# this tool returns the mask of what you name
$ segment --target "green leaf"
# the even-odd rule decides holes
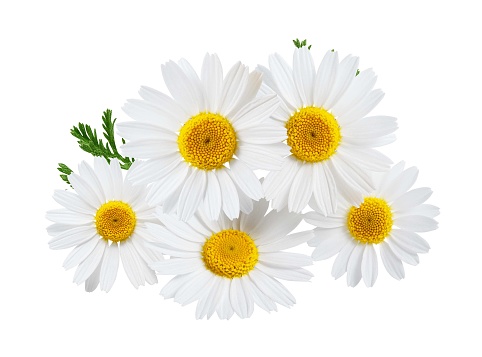
[[[110,163],[111,159],[117,158],[120,163],[120,167],[127,170],[135,160],[131,158],[122,156],[118,151],[115,139],[114,127],[117,119],[112,119],[112,110],[106,109],[103,113],[102,119],[103,137],[108,143],[104,144],[103,140],[98,138],[96,130],[91,128],[88,124],[79,123],[77,128],[74,126],[71,130],[71,134],[76,138],[80,148],[94,156],[103,157]],[[123,145],[126,141],[121,137]]]
[[[60,176],[63,181],[70,185],[71,185],[68,179],[68,175],[70,175],[73,171],[66,165],[62,163],[58,163],[59,167],[56,169],[62,173]]]
[[[294,40],[293,41],[294,45],[298,48],[303,48],[301,47],[307,46],[307,40],[305,39],[301,41],[297,38]],[[310,50],[311,49],[311,45],[310,44],[307,48]]]

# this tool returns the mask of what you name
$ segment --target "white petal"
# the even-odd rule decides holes
[[[270,312],[271,311],[277,311],[277,307],[275,303],[258,288],[251,278],[248,276],[244,279],[242,279],[242,283],[246,293],[250,295],[253,299],[254,303],[266,311]]]
[[[347,283],[349,287],[354,287],[358,284],[362,277],[361,268],[363,253],[365,246],[364,244],[357,244],[353,250],[350,256],[347,266]]]
[[[148,160],[146,161],[136,161],[127,172],[127,179],[137,184],[147,184],[162,179],[178,166],[182,160],[178,152],[166,156]]]
[[[407,250],[416,253],[426,253],[429,251],[430,247],[426,240],[421,237],[416,233],[408,231],[402,230],[394,229],[390,232],[390,236],[394,239],[402,246]]]
[[[374,109],[383,98],[385,94],[379,89],[377,89],[372,91],[360,102],[342,116],[338,117],[339,122],[345,125],[352,123],[364,117]]]
[[[242,162],[238,160],[233,159],[230,163],[230,170],[227,171],[229,175],[233,181],[246,195],[252,199],[257,200],[263,197],[263,193],[261,184],[259,180],[253,172]]]
[[[358,57],[346,56],[340,63],[338,67],[336,80],[333,85],[332,90],[324,106],[325,109],[331,109],[338,101],[344,94],[354,80],[359,61]]]
[[[418,169],[415,167],[410,167],[404,171],[395,178],[389,183],[388,183],[386,187],[383,191],[379,191],[382,196],[386,197],[389,202],[393,201],[405,193],[412,187],[416,180],[418,175]]]
[[[229,295],[230,299],[231,305],[236,314],[242,318],[248,317],[248,307],[243,289],[242,283],[240,278],[236,278],[231,280]]]
[[[225,77],[223,83],[219,104],[218,111],[222,114],[227,115],[236,105],[244,89],[248,75],[248,68],[241,63],[242,62],[237,62],[228,72]]]
[[[350,239],[345,232],[345,228],[333,228],[329,229],[325,229],[318,231],[314,234],[322,237],[321,241],[315,249],[312,254],[313,260],[322,260],[327,259],[340,252],[340,251],[347,243]]]
[[[403,215],[421,215],[427,217],[433,218],[439,215],[441,210],[437,207],[433,205],[427,204],[423,204],[418,206],[407,211],[399,212],[397,212],[397,216],[399,217]]]
[[[158,211],[157,217],[165,226],[168,230],[172,232],[176,235],[186,240],[193,242],[204,242],[206,237],[195,230],[187,223],[179,220],[173,215],[163,214]]]
[[[256,267],[261,271],[267,275],[275,278],[282,279],[290,281],[309,281],[313,276],[313,274],[307,270],[302,268],[295,268],[285,269],[266,265],[260,262]]]
[[[167,156],[172,154],[178,152],[178,147],[177,142],[173,140],[168,140],[147,139],[143,140],[134,140],[127,143],[122,146],[122,150],[123,154],[132,157],[139,159],[147,159]]]
[[[242,86],[242,90],[239,95],[235,100],[235,105],[232,106],[229,111],[225,113],[226,117],[230,118],[237,114],[243,108],[254,100],[258,93],[260,87],[262,83],[262,75],[259,71],[254,71],[249,73]]]
[[[216,311],[220,319],[229,319],[233,315],[234,311],[231,306],[229,299],[229,293],[231,281],[230,279],[223,279],[221,283],[220,292],[220,296],[218,304],[216,308]]]
[[[342,227],[346,225],[346,219],[341,216],[330,216],[326,217],[316,212],[312,211],[303,215],[304,220],[308,223],[322,228],[331,228]]]
[[[313,231],[305,231],[303,232],[299,232],[292,234],[286,236],[286,237],[282,238],[277,241],[267,244],[258,246],[258,252],[276,252],[282,250],[288,249],[299,245],[308,241],[314,237]]]
[[[313,173],[313,165],[308,163],[301,165],[294,179],[290,189],[288,201],[288,207],[289,211],[300,212],[307,206],[310,199],[313,193],[313,179],[312,181]]]
[[[119,248],[123,266],[127,276],[132,285],[137,289],[139,286],[144,285],[144,276],[142,272],[143,268],[134,247],[133,248],[132,243],[129,239],[124,241],[120,242]]]
[[[356,162],[359,167],[370,171],[383,172],[389,169],[392,162],[388,157],[376,150],[371,148],[360,147],[346,143],[345,143],[337,148],[337,152],[344,157],[348,158],[352,161]]]
[[[99,239],[96,246],[91,253],[82,263],[80,263],[74,275],[73,281],[77,284],[81,284],[91,276],[97,268],[101,261],[103,257],[104,251],[107,245],[106,241]]]
[[[272,252],[268,253],[264,253],[259,256],[259,261],[264,263],[286,267],[289,266],[297,267],[301,267],[305,266],[312,265],[312,260],[309,256],[302,254],[298,253],[282,252]]]
[[[347,124],[341,123],[343,128],[343,137],[359,137],[368,139],[371,138],[375,138],[388,135],[396,131],[397,127],[397,120],[395,117],[383,116],[372,116],[370,117],[366,117],[360,120]]]
[[[296,301],[292,294],[280,283],[276,280],[271,277],[266,275],[257,269],[255,267],[249,274],[250,277],[260,291],[274,301],[284,306],[288,307],[293,305]]]
[[[342,276],[347,270],[348,262],[353,251],[357,244],[354,239],[349,239],[351,240],[347,240],[345,245],[339,252],[333,264],[331,275],[336,279]]]
[[[217,110],[218,106],[219,97],[221,93],[223,77],[223,72],[221,63],[217,55],[213,54],[213,55],[206,54],[202,67],[201,74],[201,81],[203,85],[206,94],[207,108],[208,111],[214,112]]]
[[[234,127],[236,132],[255,126],[260,123],[269,117],[277,108],[279,104],[279,100],[277,96],[273,94],[274,95],[269,95],[261,96],[252,101],[247,104],[237,112],[236,112],[230,120]]]
[[[405,276],[404,268],[402,263],[400,259],[396,256],[390,248],[388,244],[383,241],[380,245],[380,255],[383,263],[388,273],[394,278],[398,280],[403,279]]]
[[[112,243],[110,246],[106,247],[105,252],[104,258],[101,264],[100,279],[100,287],[102,291],[109,292],[113,285],[116,279],[119,263],[119,248],[117,243]]]
[[[68,191],[60,190],[55,190],[54,193],[53,198],[55,201],[71,211],[77,212],[77,213],[90,215],[95,214],[95,210],[81,199],[76,193]]]
[[[77,246],[72,250],[64,261],[63,266],[66,270],[72,268],[76,266],[86,259],[90,254],[97,244],[97,239],[90,239],[83,243]]]
[[[325,107],[326,100],[332,91],[335,81],[337,77],[338,65],[338,52],[328,51],[325,55],[319,67],[317,72],[316,77],[314,84],[314,104],[319,107]]]
[[[332,159],[327,162],[327,166],[332,174],[337,186],[337,196],[340,195],[346,200],[348,204],[357,206],[363,202],[363,192],[355,186],[354,188],[353,180],[346,172],[340,169],[339,165],[336,165],[336,157],[332,157]]]
[[[290,148],[284,143],[260,145],[240,142],[237,147],[236,152],[236,156],[245,163],[252,169],[273,170],[280,170],[283,164],[285,156],[289,154]]]
[[[290,155],[285,161],[280,171],[276,172],[270,172],[266,178],[263,182],[263,187],[265,194],[266,200],[271,200],[285,192],[288,196],[289,191],[295,176],[300,168],[300,164],[298,164],[298,160],[293,158]]]
[[[376,77],[374,72],[370,69],[360,72],[353,80],[350,86],[345,93],[336,104],[333,106],[332,111],[336,117],[342,116],[361,101],[373,88],[376,81]]]
[[[92,292],[96,289],[99,284],[100,278],[100,274],[101,264],[98,264],[97,268],[96,269],[85,282],[85,291],[88,292]]]
[[[386,190],[386,189],[392,182],[394,180],[403,172],[405,164],[403,160],[392,167],[382,178],[379,185],[377,190],[375,192],[376,194],[380,194]]]
[[[145,222],[149,233],[154,237],[156,242],[166,245],[178,250],[182,250],[194,252],[199,252],[199,243],[195,243],[184,239],[174,234],[165,227],[155,223]]]
[[[114,184],[110,166],[108,162],[102,157],[94,157],[94,169],[98,177],[104,193],[105,195],[105,200],[108,201],[113,200],[117,192],[114,191],[116,187]]]
[[[363,254],[361,266],[361,270],[363,279],[367,287],[372,287],[377,279],[378,271],[378,266],[376,253],[374,248],[372,244],[366,244]]]
[[[236,188],[230,177],[227,172],[223,169],[216,171],[219,184],[221,190],[223,211],[225,212],[229,219],[233,219],[239,217],[240,210],[239,199]]]
[[[260,199],[259,201],[253,203],[253,209],[250,214],[240,213],[240,230],[244,231],[248,233],[254,230],[263,219],[265,215],[269,205],[268,201],[264,199]]]
[[[199,90],[180,67],[174,61],[170,61],[160,67],[161,69],[165,83],[174,99],[180,104],[189,116],[191,116],[199,113],[201,108],[200,107],[203,103],[203,97]]]
[[[117,126],[118,135],[119,135],[126,139],[131,140],[147,140],[170,141],[177,141],[177,136],[175,132],[167,129],[155,124],[135,121],[129,121],[131,122],[119,123]],[[180,123],[177,131],[181,128]]]
[[[90,183],[86,182],[83,178],[78,175],[72,172],[68,177],[68,178],[72,186],[79,196],[84,201],[94,208],[98,208],[103,203],[92,188],[90,187]]]
[[[77,245],[81,244],[93,238],[97,233],[94,227],[88,226],[81,226],[72,228],[57,235],[49,241],[49,247],[52,249],[61,249],[70,248]]]
[[[403,194],[393,202],[390,205],[393,211],[397,212],[400,211],[405,211],[415,207],[421,204],[427,200],[432,194],[432,189],[425,187],[414,189]]]
[[[309,106],[313,106],[313,85],[315,77],[315,72],[314,63],[310,51],[306,47],[302,47],[294,52],[293,61],[293,75],[295,84],[302,101],[305,105]]]
[[[187,274],[195,271],[201,269],[205,269],[204,265],[201,259],[197,258],[191,258],[185,259],[175,258],[173,259],[167,259],[151,263],[150,267],[155,270],[160,274],[165,275],[174,275]]]
[[[88,214],[81,213],[72,211],[67,209],[54,209],[56,210],[51,210],[46,213],[46,218],[51,221],[56,223],[68,225],[80,225],[93,224],[94,220],[95,211]]]
[[[297,227],[303,217],[299,214],[287,212],[287,210],[279,211],[271,210],[265,217],[250,233],[250,236],[254,239],[258,245],[262,245],[274,242],[284,237]]]
[[[161,290],[160,295],[164,297],[166,299],[173,298],[179,289],[186,284],[189,284],[196,276],[197,275],[201,274],[201,271],[197,271],[192,273],[183,275],[178,275],[176,276],[167,283]]]
[[[197,300],[204,295],[206,290],[208,290],[212,287],[213,283],[213,274],[204,270],[200,270],[198,274],[192,279],[190,283],[185,284],[179,288],[174,297],[174,301],[179,303],[184,306]]]
[[[196,308],[196,319],[202,319],[206,314],[209,319],[215,311],[216,305],[218,304],[219,296],[219,292],[222,278],[213,275],[211,286],[209,291],[206,291],[205,295],[200,298]]]
[[[221,211],[222,201],[221,191],[216,175],[214,171],[207,171],[206,180],[207,178],[206,190],[204,200],[204,210],[210,219],[213,220],[217,220]]]
[[[278,89],[283,98],[286,100],[291,107],[298,108],[302,107],[303,104],[296,89],[295,85],[293,81],[293,74],[291,69],[282,57],[278,54],[274,54],[269,56],[269,65]]]
[[[408,216],[397,217],[394,222],[394,226],[395,225],[400,228],[408,231],[417,232],[426,232],[437,229],[438,227],[437,221],[432,218],[424,216],[416,215],[406,215]]]
[[[313,164],[313,196],[318,207],[320,208],[323,215],[331,215],[335,212],[337,208],[336,191],[336,184],[333,177],[331,173],[323,163]]]
[[[393,253],[401,260],[408,264],[412,265],[416,265],[419,263],[419,259],[417,254],[412,252],[408,250],[391,237],[389,237],[384,240],[390,248]]]
[[[162,202],[175,191],[179,187],[184,183],[186,177],[190,171],[190,167],[186,163],[182,163],[177,166],[167,175],[162,179],[155,183],[151,186],[147,196],[147,200],[150,205],[155,205]]]
[[[285,127],[277,123],[275,120],[268,119],[261,123],[247,128],[242,130],[237,130],[236,135],[238,140],[244,143],[256,144],[260,145],[280,143],[284,141],[287,137],[287,132]]]
[[[179,197],[178,210],[178,216],[182,221],[186,221],[190,219],[198,208],[202,201],[205,195],[206,185],[206,174],[204,170],[194,169],[189,177],[187,177]]]
[[[187,119],[188,115],[181,110],[176,103],[172,103],[172,99],[161,93],[164,97],[161,105],[151,102],[135,99],[129,99],[122,108],[125,113],[130,117],[135,120],[142,123],[146,123],[160,127],[160,128],[174,132],[179,131],[181,126],[182,126],[181,121]],[[124,127],[125,123],[119,123],[119,127]],[[127,137],[133,137],[129,133]],[[167,108],[164,104],[168,104]],[[125,130],[122,132],[125,134]]]

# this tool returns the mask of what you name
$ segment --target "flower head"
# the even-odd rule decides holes
[[[404,170],[404,163],[400,162],[384,175],[380,183],[373,191],[366,194],[361,204],[356,207],[345,202],[340,204],[336,213],[328,217],[316,212],[310,212],[305,215],[305,219],[308,223],[318,226],[314,231],[315,236],[308,244],[315,247],[312,256],[314,260],[326,259],[338,254],[333,264],[332,275],[337,279],[347,272],[347,284],[355,287],[362,278],[367,286],[371,286],[375,283],[378,273],[377,255],[375,247],[379,247],[380,255],[384,265],[389,274],[398,280],[404,278],[405,274],[402,261],[412,265],[417,265],[419,261],[418,253],[426,253],[429,249],[428,243],[418,233],[437,229],[437,223],[434,219],[440,211],[437,207],[424,203],[432,194],[431,189],[426,187],[410,190],[417,178],[418,171],[414,166]]]
[[[277,311],[276,303],[289,307],[295,303],[295,299],[291,294],[277,279],[300,281],[308,281],[313,274],[301,267],[312,264],[310,257],[301,254],[282,251],[305,242],[313,237],[312,231],[289,234],[301,221],[301,215],[294,213],[272,211],[265,216],[269,203],[262,199],[254,203],[253,211],[249,214],[241,213],[240,218],[232,220],[222,213],[217,221],[208,220],[201,209],[189,222],[178,221],[175,217],[159,212],[157,216],[164,225],[147,224],[151,234],[157,240],[149,245],[165,254],[171,255],[171,258],[150,264],[160,274],[177,275],[162,289],[161,294],[166,298],[172,298],[183,305],[197,301],[196,318],[212,315],[216,312],[221,319],[228,319],[235,313],[243,318],[251,316],[255,304],[267,311]]]
[[[52,238],[49,243],[50,249],[61,249],[74,248],[64,262],[64,267],[68,269],[78,266],[74,276],[74,282],[80,284],[84,282],[86,291],[94,291],[100,282],[100,290],[109,291],[115,282],[120,258],[129,279],[136,288],[145,283],[153,284],[157,282],[157,278],[153,270],[147,266],[150,262],[162,259],[162,255],[156,252],[152,252],[143,245],[147,238],[145,222],[153,221],[153,210],[146,202],[146,190],[143,185],[133,186],[122,174],[118,161],[114,158],[109,165],[105,159],[96,157],[93,168],[83,161],[79,166],[79,174],[71,173],[68,178],[75,192],[56,190],[53,197],[63,208],[47,212],[47,218],[54,222],[47,229]]]
[[[249,213],[252,208],[252,200],[259,200],[263,195],[261,185],[252,169],[279,169],[289,150],[282,142],[287,136],[282,124],[270,118],[280,102],[275,94],[257,96],[261,81],[261,72],[249,72],[248,68],[240,63],[235,64],[224,77],[220,61],[216,55],[205,55],[200,78],[186,60],[175,63],[171,61],[162,66],[163,78],[173,98],[150,88],[142,87],[139,93],[144,100],[129,100],[124,107],[125,112],[136,121],[118,124],[120,134],[130,141],[122,147],[123,152],[134,157],[148,160],[139,164],[131,176],[134,182],[153,183],[148,194],[148,201],[153,204],[161,204],[165,213],[177,212],[179,218],[186,222],[200,206],[205,207],[208,218],[216,220],[222,211],[231,219],[239,217],[239,212]]]
[[[373,148],[394,141],[393,133],[397,127],[395,118],[383,116],[364,117],[379,103],[383,96],[383,91],[374,88],[376,77],[372,70],[361,71],[357,76],[358,58],[351,55],[339,62],[337,52],[328,51],[316,72],[310,51],[305,46],[295,50],[292,69],[279,54],[271,55],[269,63],[270,69],[261,66],[257,67],[264,75],[262,93],[277,93],[282,103],[272,117],[286,127],[287,143],[292,153],[284,159],[282,170],[270,172],[263,184],[267,200],[272,200],[273,207],[279,210],[287,206],[290,211],[300,212],[309,204],[325,215],[335,213],[339,194],[353,204],[359,204],[362,199],[362,193],[370,191],[373,187],[370,175],[370,171],[386,171],[392,162]]]

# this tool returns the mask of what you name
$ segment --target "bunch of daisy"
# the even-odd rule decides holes
[[[66,164],[59,164],[62,178],[72,189],[55,191],[53,198],[64,208],[48,211],[47,218],[54,222],[47,229],[52,238],[49,244],[52,249],[73,248],[63,264],[66,269],[77,267],[73,282],[84,285],[87,291],[112,289],[120,262],[133,286],[157,283],[156,274],[175,276],[161,289],[161,295],[184,305],[197,301],[196,318],[211,317],[215,312],[221,319],[229,319],[234,313],[243,318],[252,316],[255,304],[266,311],[276,311],[278,305],[290,307],[296,300],[279,280],[309,281],[313,275],[305,267],[316,261],[336,256],[331,273],[336,279],[347,273],[347,285],[356,286],[362,278],[367,286],[373,286],[378,276],[377,249],[388,273],[396,279],[404,278],[403,262],[414,265],[419,262],[418,253],[427,253],[430,245],[417,233],[437,229],[438,208],[425,203],[433,192],[428,188],[412,188],[419,172],[413,167],[405,169],[404,162],[392,166],[392,161],[375,148],[395,141],[396,119],[388,116],[367,116],[383,98],[383,92],[375,88],[376,76],[372,70],[358,71],[358,57],[349,56],[340,60],[336,51],[328,50],[317,69],[306,41],[296,40],[292,67],[278,54],[270,55],[268,68],[260,65],[252,72],[239,61],[225,73],[218,56],[206,54],[199,75],[186,60],[170,61],[160,68],[170,95],[142,86],[139,99],[128,100],[123,109],[133,120],[118,124],[117,132],[122,138],[121,153],[117,149],[112,112],[106,109],[103,116],[103,139],[88,125],[80,123],[71,130],[81,149],[95,156],[93,166],[83,161],[75,174]],[[314,246],[311,256],[284,250]],[[296,230],[302,220],[317,227],[307,231]],[[269,173],[261,179],[258,169]]]

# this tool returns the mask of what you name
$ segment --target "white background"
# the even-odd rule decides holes
[[[302,355],[413,356],[442,355],[480,356],[481,293],[480,172],[480,143],[482,59],[481,42],[482,27],[476,1],[295,1],[283,6],[281,1],[205,1],[136,2],[6,1],[0,5],[0,99],[2,175],[0,268],[1,282],[0,327],[1,331],[0,356],[50,355],[55,356],[231,355]],[[73,271],[64,271],[61,265],[68,252],[48,250],[45,211],[59,207],[51,197],[53,190],[66,188],[55,170],[59,161],[75,168],[81,159],[92,160],[78,149],[68,130],[81,120],[100,129],[102,111],[110,107],[121,122],[128,119],[121,109],[126,98],[136,98],[139,85],[147,85],[164,91],[160,63],[185,57],[199,70],[205,52],[217,52],[226,69],[239,59],[253,68],[257,63],[266,64],[270,53],[278,52],[291,61],[293,37],[308,38],[317,64],[326,50],[334,48],[343,56],[350,54],[361,56],[360,69],[373,68],[379,77],[377,84],[387,95],[372,114],[394,115],[399,119],[398,141],[383,150],[396,162],[402,159],[421,170],[416,186],[429,186],[435,191],[429,202],[441,207],[440,229],[424,235],[433,248],[416,267],[406,266],[406,279],[399,282],[391,278],[380,264],[380,274],[374,288],[346,287],[345,276],[335,281],[330,275],[333,260],[318,262],[309,269],[316,275],[312,282],[286,284],[297,298],[295,307],[269,314],[257,308],[252,318],[243,321],[235,316],[229,321],[194,319],[195,304],[183,307],[157,294],[170,277],[160,277],[160,284],[133,289],[122,270],[111,292],[88,292],[72,283]]]

